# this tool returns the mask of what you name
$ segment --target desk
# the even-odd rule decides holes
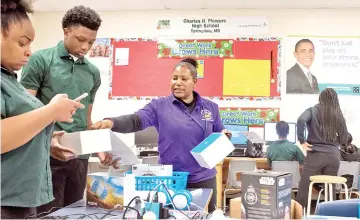
[[[223,196],[224,188],[226,184],[228,174],[229,162],[235,160],[254,160],[256,161],[257,169],[271,170],[269,169],[271,169],[269,165],[268,166],[267,158],[264,157],[260,158],[239,157],[238,157],[226,157],[225,160],[220,163],[216,166],[217,173],[216,177],[217,183],[217,208],[223,207],[222,206],[222,200]]]
[[[95,207],[86,207],[86,203],[84,199],[74,203],[48,215],[46,217],[64,216],[68,216],[68,218],[77,219],[82,215],[87,214],[85,215],[90,215],[92,216],[86,218],[86,219],[91,218],[91,217],[96,219],[100,218],[106,214],[110,210],[107,210]],[[213,191],[214,190],[210,189],[204,188],[203,190],[202,188],[202,193],[198,195],[193,197],[193,199],[192,203],[196,204],[198,206],[191,205],[190,207],[190,211],[198,211],[202,209],[206,211],[207,211],[207,207],[210,201]],[[123,213],[123,211],[114,211],[110,213],[113,215],[118,215],[122,217]],[[189,189],[191,191],[195,189]],[[107,217],[111,217],[111,214],[110,216]]]

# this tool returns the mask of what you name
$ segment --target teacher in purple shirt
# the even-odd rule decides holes
[[[174,171],[185,171],[189,173],[187,188],[209,188],[213,189],[213,194],[208,209],[209,212],[214,211],[216,206],[216,172],[215,168],[211,169],[204,168],[200,166],[191,154],[190,151],[213,132],[222,132],[231,137],[231,133],[223,128],[217,104],[207,99],[202,98],[194,89],[197,82],[197,70],[198,65],[197,61],[191,58],[184,59],[174,67],[170,84],[172,95],[153,100],[142,109],[131,115],[125,115],[114,118],[107,118],[94,124],[92,129],[104,129],[108,128],[115,132],[128,133],[139,131],[152,126],[156,128],[159,134],[158,147],[160,158],[158,163],[173,165]]]

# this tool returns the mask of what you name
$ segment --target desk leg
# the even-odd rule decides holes
[[[222,200],[223,188],[222,184],[223,176],[222,162],[216,165],[217,176],[216,174],[217,190],[217,194],[216,196],[217,200],[217,204],[216,202],[217,209],[220,209],[222,206]]]

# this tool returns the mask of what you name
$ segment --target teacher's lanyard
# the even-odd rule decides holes
[[[187,108],[185,109],[182,107],[184,106],[180,107],[184,110],[182,111],[185,111],[188,116],[189,116],[203,129],[204,133],[204,138],[206,138],[207,125],[207,121],[205,118],[204,122],[205,120],[205,129],[201,124],[201,123],[196,120],[191,114]],[[203,106],[201,106],[200,116],[202,114],[203,110]],[[195,108],[194,111],[196,110]]]

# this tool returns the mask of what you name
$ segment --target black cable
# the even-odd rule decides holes
[[[155,201],[156,204],[158,201],[158,196],[159,188],[161,185],[159,187],[159,184],[156,188],[157,188],[157,191],[156,191],[154,196],[152,197],[150,205],[148,209],[149,210],[151,210],[152,205]],[[150,192],[152,192],[155,188],[153,189],[149,192],[149,196],[150,196]]]
[[[193,215],[191,219],[195,219],[196,215],[200,214],[202,212],[199,211],[197,212]]]
[[[100,218],[95,215],[104,214],[102,211],[102,213],[98,213],[88,214],[89,216],[93,215],[96,216],[97,219],[101,219],[103,217],[100,217]],[[113,214],[109,213],[108,216],[119,216],[117,214]]]
[[[172,218],[176,219],[176,217],[172,215],[169,215],[169,219]]]
[[[66,219],[71,217],[69,216],[81,216],[77,219],[84,219],[85,217],[89,217],[90,219],[94,219],[90,217],[92,216],[86,214],[82,214],[78,213],[80,214],[71,214],[63,216],[47,216],[46,219]],[[39,218],[42,219],[46,217],[41,217],[43,218]]]
[[[125,219],[125,216],[128,209],[132,203],[134,201],[137,199],[141,199],[140,200],[142,199],[138,196],[135,196],[129,203],[126,207],[124,213],[122,217],[122,219]],[[137,212],[140,217],[140,212],[139,211],[135,209]]]
[[[50,217],[52,216],[47,216],[37,217],[43,214],[51,214],[54,208],[55,209],[70,208],[82,208],[87,206],[75,206],[73,207],[52,207],[49,211],[45,211],[38,214],[36,214],[36,218],[40,218],[41,219],[45,217],[49,218]],[[32,216],[28,216],[28,218],[33,218],[35,217],[33,214]]]
[[[77,208],[83,208],[87,206],[75,206],[73,207],[52,207],[49,211],[41,212],[38,214],[36,214],[36,219],[37,218],[41,219],[45,218],[49,218],[53,216],[45,216],[47,215],[43,216],[39,217],[37,216],[44,214],[48,214],[46,215],[51,214],[54,208],[55,209],[61,209],[65,208],[69,209],[68,208],[72,209]],[[30,216],[27,218],[34,218],[35,216]],[[57,211],[59,210],[55,210]],[[57,217],[59,217],[58,215]]]
[[[84,219],[85,217],[89,217],[90,219],[94,219],[91,216],[87,214],[82,214],[82,216],[78,218],[78,220],[80,219]],[[69,215],[67,217],[72,215]],[[75,213],[74,215],[76,215]],[[97,217],[97,216],[96,217]],[[98,218],[97,219],[98,219]]]
[[[103,219],[107,216],[110,215],[115,216],[117,215],[111,214],[113,211],[116,211],[116,208],[111,209],[113,210],[108,211],[105,215],[98,219]],[[128,206],[120,206],[122,207],[130,209],[136,211],[139,216],[140,214],[140,212],[136,209],[132,207]],[[103,214],[102,212],[101,214]]]
[[[91,219],[96,218],[94,219],[98,219],[100,218],[96,215],[104,214],[104,212],[99,213],[85,214],[75,213],[77,214],[72,214],[61,216],[46,216],[39,218],[41,219],[45,219],[43,218],[50,219],[64,219],[71,218],[71,216],[81,216],[77,219],[83,219],[87,217]],[[108,215],[115,216],[117,215],[112,214],[108,214]]]

